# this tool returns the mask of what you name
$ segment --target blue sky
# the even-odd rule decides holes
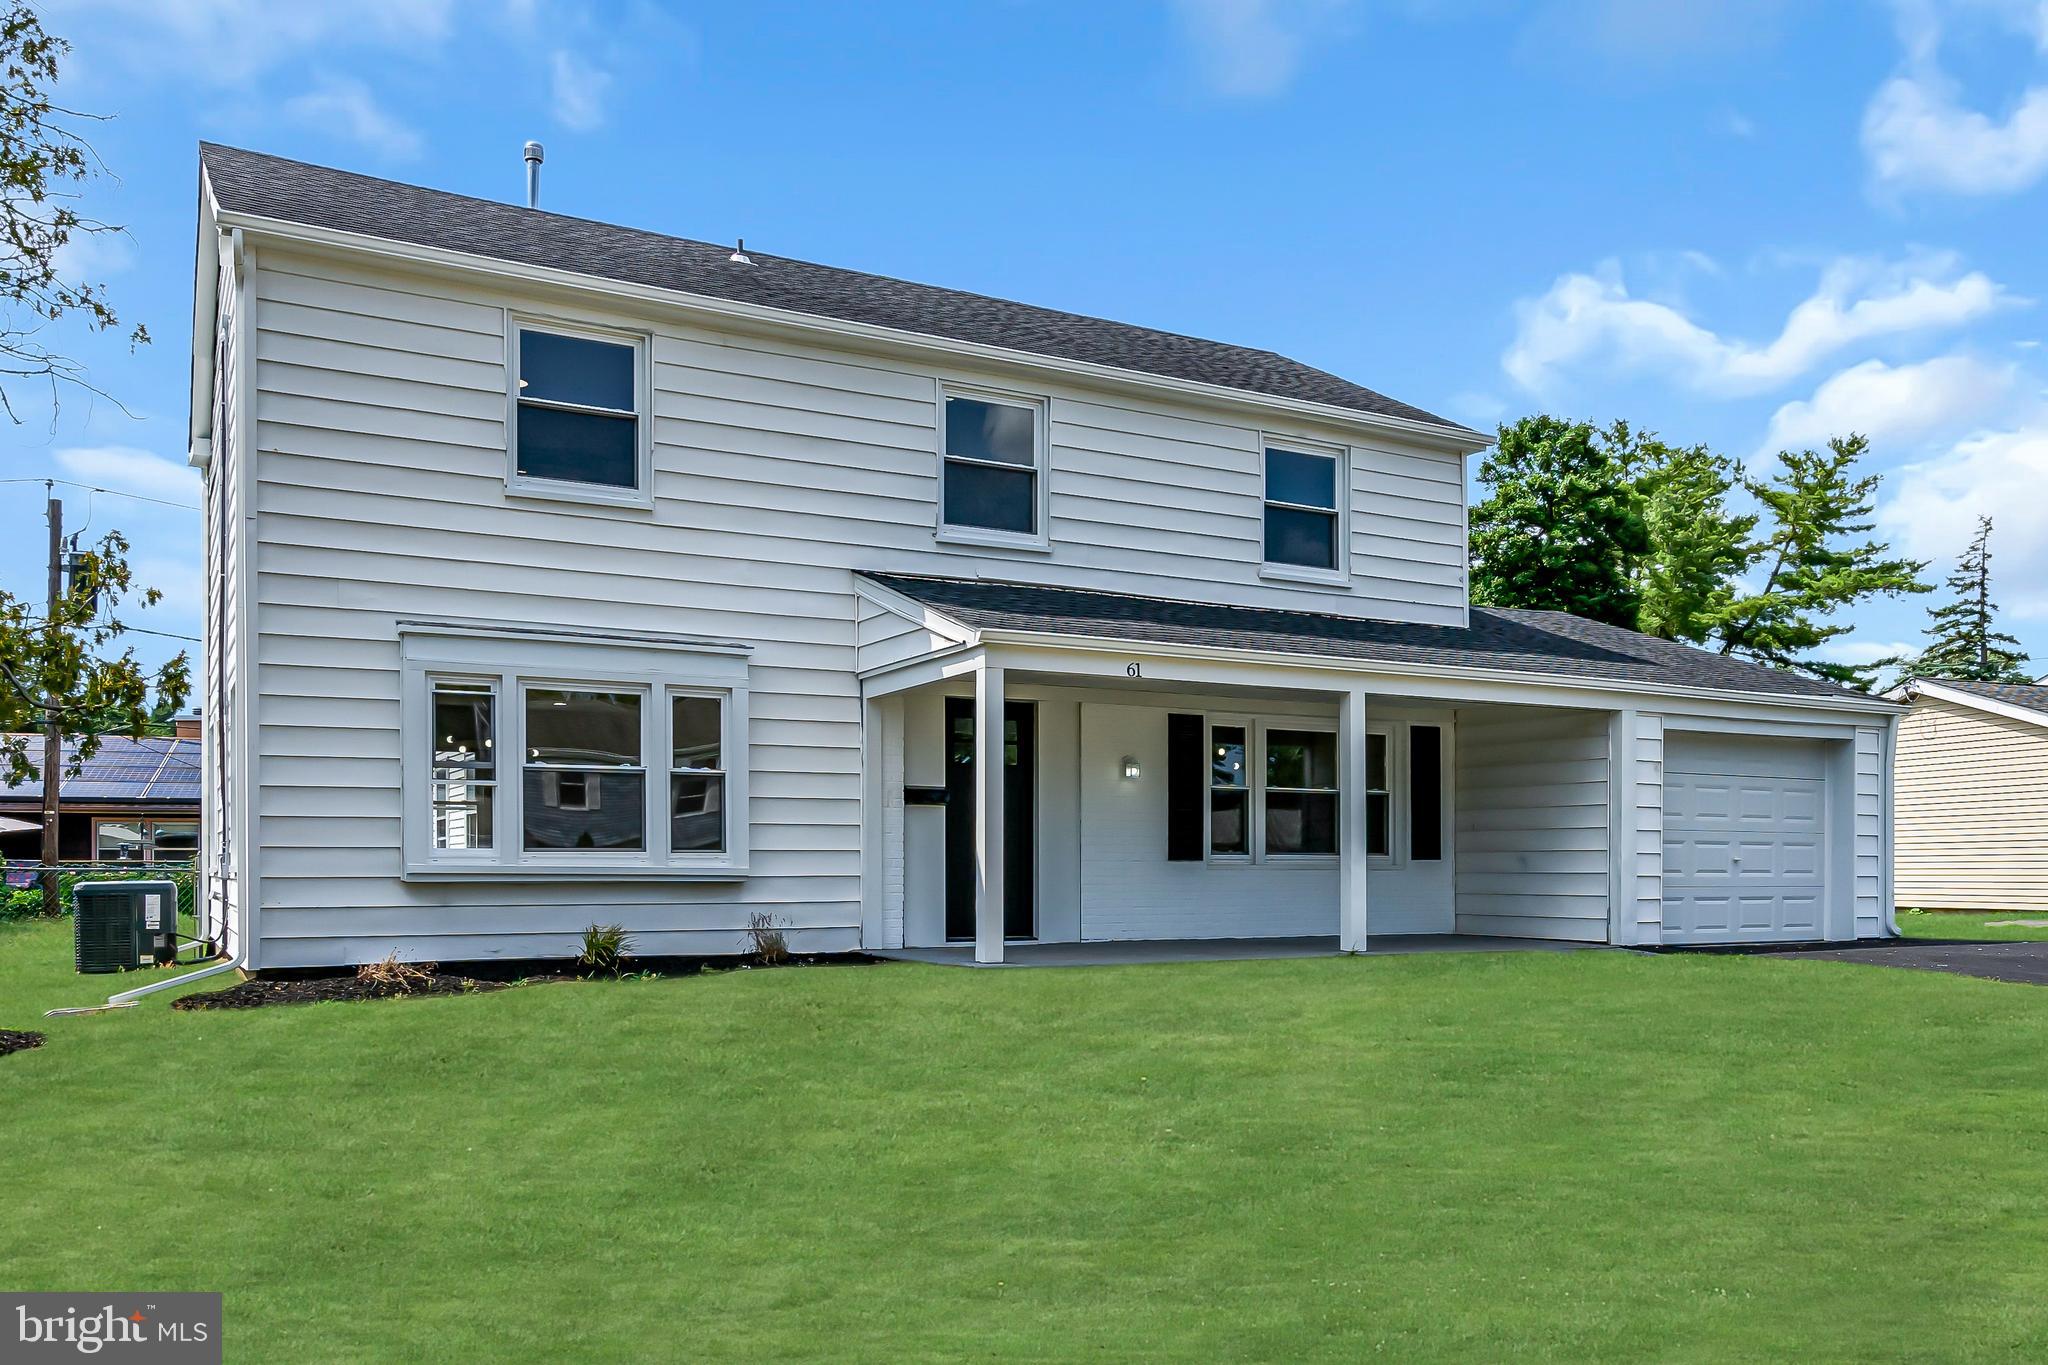
[[[518,198],[524,138],[547,143],[544,204],[563,212],[721,241],[1276,349],[1479,427],[1537,409],[1630,422],[1748,459],[1852,429],[1871,434],[1885,479],[1883,533],[1944,573],[1980,509],[1998,517],[1995,567],[2008,621],[2048,672],[2048,251],[2048,2],[2029,0],[1685,5],[1487,0],[1162,0],[1158,3],[556,5],[548,0],[67,0],[47,20],[76,44],[63,97],[110,119],[92,138],[112,172],[86,207],[129,231],[76,253],[157,341],[133,354],[112,337],[58,336],[120,403],[19,391],[7,478],[57,476],[183,503],[197,500],[184,455],[197,140],[205,137],[473,194]],[[137,619],[172,636],[198,632],[198,516],[172,507],[68,489],[70,522],[128,531],[139,567],[171,600]],[[7,483],[0,584],[41,595],[41,490]],[[1918,641],[1926,601],[1869,607],[1838,656],[1860,660]]]

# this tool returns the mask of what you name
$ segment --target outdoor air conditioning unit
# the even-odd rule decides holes
[[[121,880],[117,881],[81,881],[74,886],[75,968],[78,973],[106,973],[169,963],[175,960],[178,898],[177,884],[168,880]]]

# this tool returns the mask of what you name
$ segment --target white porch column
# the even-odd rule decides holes
[[[975,668],[975,795],[976,831],[975,962],[993,964],[1004,960],[1005,883],[1004,856],[1005,811],[1004,678],[1002,665],[984,655]]]
[[[1368,902],[1367,887],[1368,849],[1366,733],[1366,693],[1354,687],[1342,694],[1338,736],[1340,763],[1340,887],[1339,950],[1348,953],[1365,953],[1368,945]]]

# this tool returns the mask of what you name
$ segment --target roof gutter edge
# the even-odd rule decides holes
[[[723,299],[442,248],[427,247],[378,236],[319,227],[237,210],[219,209],[216,222],[282,241],[401,260],[409,263],[527,281],[677,307],[733,321],[786,328],[832,337],[960,355],[1203,398],[1211,402],[1255,406],[1411,440],[1468,455],[1492,447],[1497,437],[1455,424],[1435,424],[1111,366]]]
[[[1405,663],[1290,652],[1239,649],[1048,632],[984,629],[978,633],[982,645],[1011,644],[1080,651],[1136,650],[1189,658],[1204,658],[1236,662],[1283,662],[1342,672],[1370,672],[1429,679],[1507,682],[1538,687],[1587,690],[1624,695],[1666,696],[1676,699],[1736,702],[1772,706],[1831,710],[1882,717],[1899,715],[1909,708],[1877,697],[1809,696],[1625,682],[1609,679],[1570,677],[1516,671]]]

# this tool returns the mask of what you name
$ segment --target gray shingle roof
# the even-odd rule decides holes
[[[201,799],[201,740],[107,735],[76,777],[68,776],[76,747],[68,741],[63,748],[64,764],[60,795],[64,802],[104,802],[197,807]],[[0,801],[41,800],[42,781],[35,779],[18,786],[0,786]],[[40,737],[32,737],[31,762],[41,762]]]
[[[2007,684],[1943,678],[1931,678],[1924,680],[1929,683],[2012,705],[2048,714],[2048,684]]]
[[[1278,354],[773,255],[749,248],[752,265],[733,264],[731,248],[399,183],[211,143],[200,144],[202,167],[222,210],[737,302],[1328,405],[1453,429],[1457,424]]]
[[[1830,683],[1556,612],[1473,607],[1467,628],[1391,622],[1307,612],[1199,603],[1088,590],[871,572],[863,576],[973,629],[1079,635],[1142,642],[1205,646],[1403,664],[1471,668],[1607,682],[1654,684],[1707,691],[1821,698],[1870,698]]]

